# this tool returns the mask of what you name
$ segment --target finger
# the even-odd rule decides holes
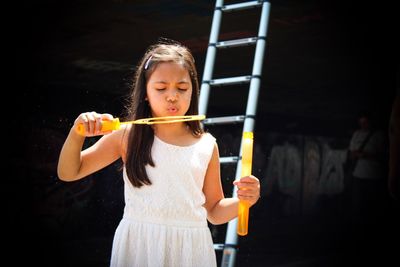
[[[91,112],[89,113],[90,119],[90,130],[93,135],[96,135],[100,133],[101,131],[101,115],[95,112]]]
[[[240,194],[251,195],[260,195],[260,188],[259,184],[238,184],[237,189],[238,187],[238,192],[242,193]]]
[[[241,200],[246,200],[253,201],[259,199],[259,196],[257,195],[238,195],[238,198]]]
[[[92,112],[91,115],[93,116],[94,120],[94,126],[93,133],[97,135],[98,134],[101,132],[102,123],[101,122],[101,117],[102,119],[101,115],[95,112]]]
[[[243,177],[238,180],[235,180],[233,183],[234,185],[239,186],[248,185],[259,184],[259,180],[253,176],[245,176],[247,177]]]
[[[240,178],[239,181],[245,183],[250,183],[259,182],[259,181],[255,176],[249,175],[250,176],[245,176]]]
[[[245,188],[252,189],[250,188],[256,189],[260,187],[261,186],[257,183],[236,183],[238,184],[234,184],[239,188]]]
[[[110,121],[114,119],[114,117],[110,114],[106,113],[102,113],[104,114],[101,114],[101,118],[102,120],[106,120]]]
[[[239,199],[245,199],[256,200],[260,198],[260,192],[258,191],[239,190],[237,192],[237,197],[238,195]]]
[[[260,184],[255,182],[256,183],[237,183],[234,185],[241,189],[244,188],[242,189],[252,190],[256,190],[258,191],[260,187]]]
[[[252,203],[253,203],[257,202],[260,197],[261,196],[255,195],[250,195],[252,196],[244,195],[238,195],[239,200],[243,200],[248,201]]]
[[[236,184],[237,188],[242,189],[257,191],[258,191],[260,187],[258,183],[238,183]]]
[[[87,129],[86,129],[88,134],[91,135],[95,134],[94,133],[95,127],[95,119],[92,113],[86,113],[87,121],[88,121],[87,124]]]
[[[90,131],[90,123],[91,117],[90,119],[89,113],[86,113],[82,114],[82,117],[84,129],[85,135],[89,135],[91,134]]]
[[[237,193],[237,195],[248,197],[259,197],[259,195],[260,195],[258,191],[254,191],[242,190],[238,190]]]

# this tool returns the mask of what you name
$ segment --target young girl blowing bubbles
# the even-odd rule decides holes
[[[221,184],[219,154],[215,138],[210,134],[203,131],[199,121],[191,121],[148,125],[126,124],[116,131],[100,132],[102,121],[114,119],[112,115],[93,112],[86,112],[79,115],[70,131],[61,151],[58,166],[58,177],[64,181],[74,181],[85,177],[122,158],[125,199],[125,205],[123,217],[116,230],[112,247],[111,266],[166,266],[205,267],[216,266],[216,259],[211,234],[206,220],[213,224],[223,224],[238,216],[238,199],[246,200],[253,206],[259,198],[259,180],[253,176],[243,177],[233,183],[238,187],[237,198],[225,198]],[[150,46],[137,68],[128,111],[130,120],[152,117],[194,115],[198,113],[199,86],[193,56],[187,48],[177,42],[161,43]],[[103,135],[94,145],[82,151],[85,137]],[[84,136],[77,132],[78,125],[85,128]]]

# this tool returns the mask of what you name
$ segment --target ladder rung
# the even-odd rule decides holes
[[[222,6],[221,10],[227,12],[231,11],[242,10],[257,7],[261,6],[263,3],[263,1],[248,1],[250,2],[246,2],[233,4]]]
[[[237,156],[231,156],[229,157],[220,157],[220,162],[221,164],[232,163],[237,163],[239,161],[239,157]]]
[[[209,81],[209,84],[213,86],[224,85],[228,85],[244,83],[249,83],[251,79],[251,76],[249,75],[245,76],[243,76],[231,77],[227,78],[213,79]]]
[[[214,244],[214,249],[217,250],[223,250],[225,245],[223,244]]]
[[[217,42],[216,45],[217,48],[222,48],[237,47],[249,45],[256,44],[258,38],[256,37],[251,37],[249,38],[245,38],[232,40],[222,41]]]
[[[238,115],[236,116],[228,116],[220,117],[208,118],[204,120],[203,119],[203,123],[207,125],[218,124],[226,124],[243,122],[246,117],[245,115]]]

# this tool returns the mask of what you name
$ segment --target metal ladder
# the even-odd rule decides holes
[[[255,120],[262,70],[269,18],[270,4],[268,1],[253,1],[224,5],[223,0],[217,0],[214,12],[208,48],[205,61],[205,65],[202,79],[199,103],[199,114],[206,114],[207,110],[210,91],[211,87],[216,86],[222,86],[249,83],[249,90],[245,115],[229,116],[209,118],[203,121],[203,126],[207,125],[243,123],[243,131],[252,132],[254,129]],[[255,45],[255,53],[253,61],[253,66],[251,75],[214,79],[212,79],[217,49],[222,48],[229,48],[250,45]],[[261,8],[261,13],[258,32],[258,36],[233,40],[223,41],[218,41],[219,33],[223,12],[229,12],[238,11],[251,8]],[[235,264],[235,260],[237,252],[238,235],[237,234],[237,218],[228,223],[226,235],[224,244],[214,244],[214,250],[223,250],[221,264],[224,267],[233,267]],[[227,157],[221,157],[220,164],[237,163],[235,179],[240,178],[241,172],[241,160],[242,152],[240,147],[239,156]],[[236,197],[236,191],[234,187],[233,196]]]

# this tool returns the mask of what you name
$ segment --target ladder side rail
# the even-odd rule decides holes
[[[247,104],[246,109],[246,117],[244,123],[243,132],[248,131],[254,131],[254,124],[255,120],[253,118],[255,117],[256,113],[257,106],[261,80],[263,63],[264,59],[264,54],[266,45],[266,41],[270,8],[270,2],[263,2],[260,21],[258,37],[254,58],[252,74],[252,78],[250,82],[250,86]]]
[[[253,131],[254,129],[258,96],[260,85],[260,80],[262,72],[262,66],[264,55],[265,46],[270,6],[270,2],[263,2],[262,11],[260,21],[258,38],[256,46],[256,50],[254,58],[253,68],[248,100],[246,110],[246,115],[243,128],[243,132],[248,131]],[[223,251],[223,256],[221,266],[233,267],[235,264],[237,249],[238,238],[237,231],[237,217],[228,223],[227,232],[225,242],[226,245]],[[239,179],[241,177],[242,147],[242,139],[240,147],[239,159],[237,165],[235,179]],[[235,185],[232,193],[233,197],[237,197],[237,189]]]
[[[236,258],[238,241],[237,228],[238,219],[237,217],[229,222],[227,228],[225,240],[225,246],[223,250],[223,256],[221,266],[226,267],[234,267]],[[242,156],[243,138],[241,139],[239,157],[237,163],[236,171],[235,176],[235,180],[239,179],[241,178],[242,162]],[[245,117],[245,124],[247,121],[249,127],[254,127],[254,117]],[[232,197],[237,197],[237,188],[235,185],[232,193]],[[248,127],[247,131],[252,131],[254,130]],[[245,131],[243,126],[243,128],[243,134]]]
[[[222,261],[221,262],[221,267],[234,267],[236,258],[237,250],[238,239],[237,230],[237,223],[238,219],[237,217],[228,222],[225,240],[225,245],[223,249]],[[241,139],[239,158],[237,164],[235,176],[235,180],[240,178],[241,174],[242,152],[243,140]],[[237,197],[237,188],[235,185],[232,193],[232,197]]]
[[[222,17],[222,12],[223,0],[217,0],[216,3],[213,17],[211,30],[209,42],[206,55],[205,64],[200,92],[199,105],[199,114],[206,115],[207,108],[208,104],[210,90],[210,86],[209,82],[212,78],[215,60],[216,55],[217,51],[216,43],[218,42],[218,38],[219,34]]]

